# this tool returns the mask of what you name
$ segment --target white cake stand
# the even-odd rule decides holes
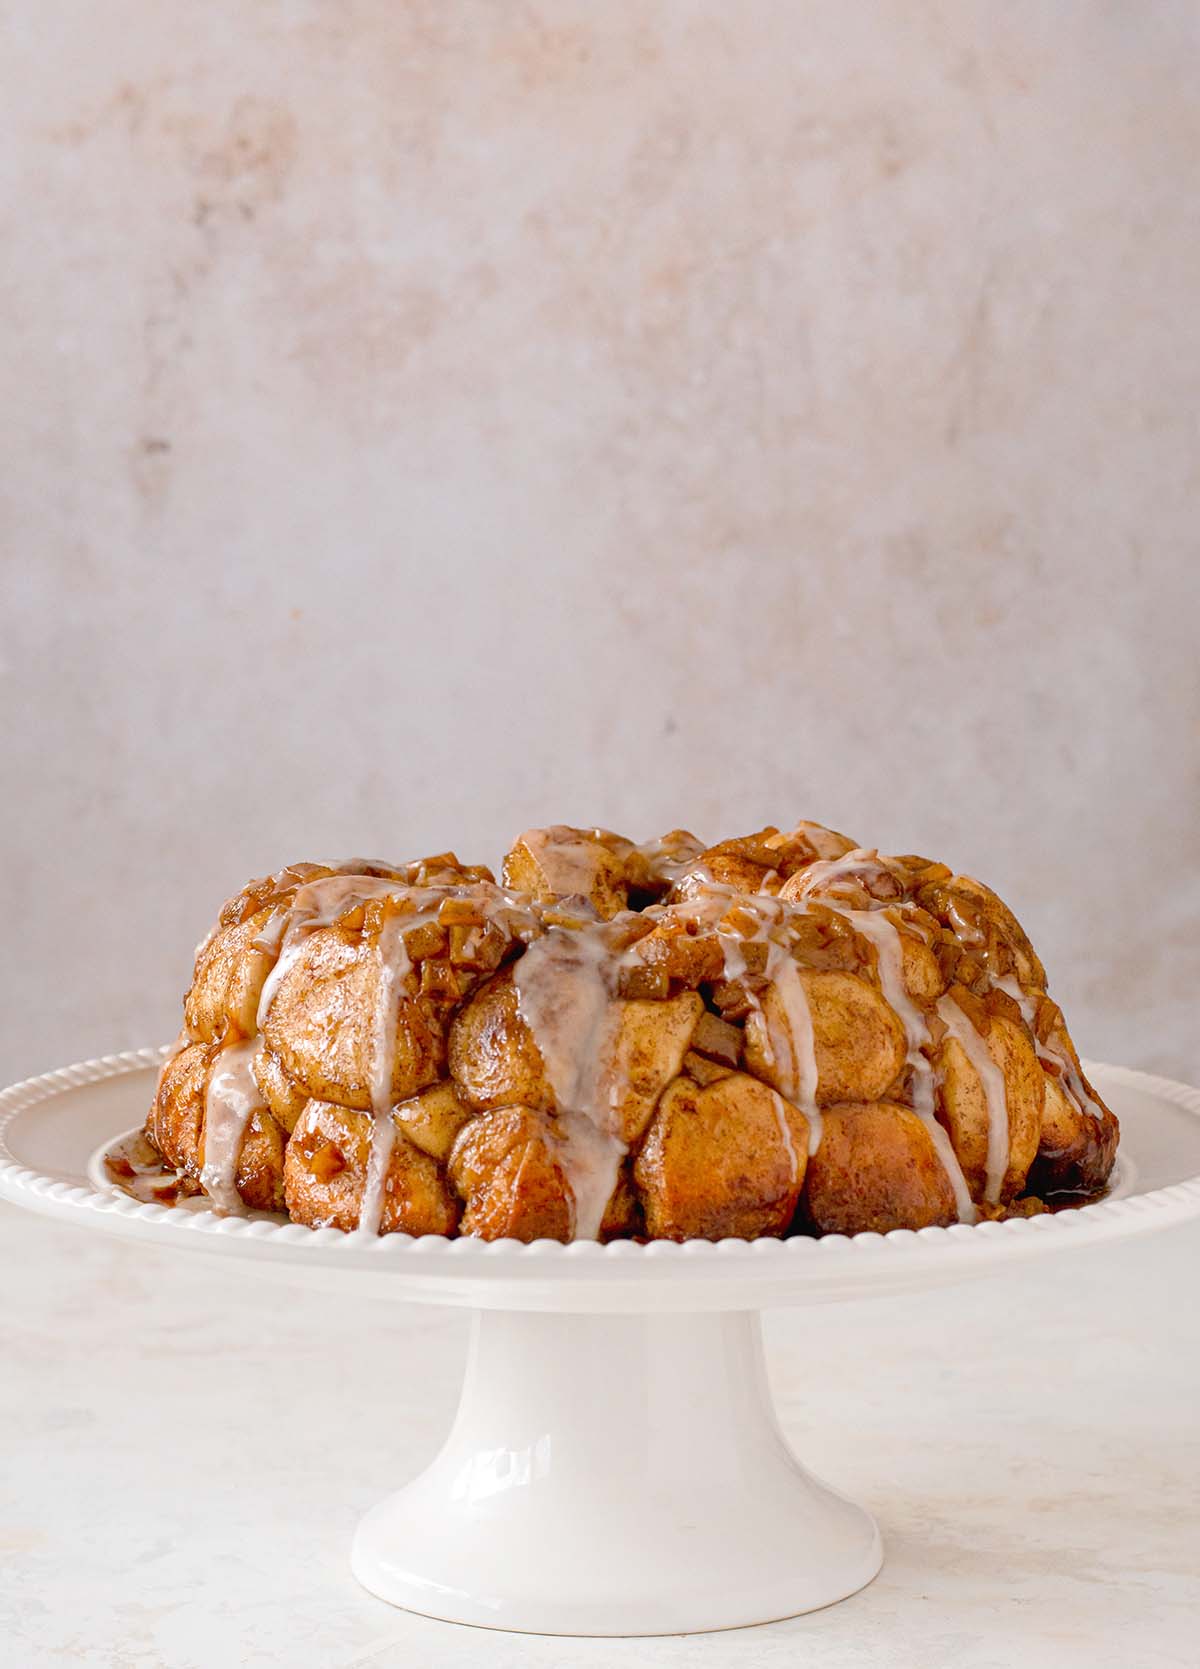
[[[219,1218],[200,1200],[172,1208],[137,1203],[108,1186],[92,1160],[99,1146],[142,1120],[163,1051],[149,1050],[83,1063],[16,1085],[0,1095],[0,1197],[35,1210],[132,1239],[240,1259],[252,1271],[408,1300],[470,1307],[477,1313],[457,1422],[438,1457],[415,1480],[368,1512],[355,1537],[351,1561],[361,1583],[387,1601],[434,1617],[501,1628],[561,1634],[629,1635],[712,1630],[767,1621],[828,1605],[865,1586],[881,1568],[881,1541],[872,1517],[812,1476],[792,1455],[777,1424],[766,1379],[758,1312],[762,1307],[840,1301],[956,1281],[1012,1262],[1167,1226],[1200,1212],[1200,1091],[1114,1067],[1088,1068],[1124,1123],[1121,1157],[1113,1193],[1102,1202],[1076,1211],[1001,1224],[846,1238],[568,1246],[393,1236],[369,1240],[265,1217]]]

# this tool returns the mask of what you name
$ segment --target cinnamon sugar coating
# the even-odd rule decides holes
[[[606,830],[554,826],[521,834],[494,875],[447,852],[413,863],[294,864],[235,893],[197,950],[179,1047],[162,1072],[144,1133],[186,1191],[203,1190],[220,1210],[282,1210],[298,1223],[367,1232],[530,1238],[711,1237],[884,1231],[1031,1213],[1103,1190],[1114,1163],[1119,1126],[1087,1080],[1039,959],[1012,911],[987,887],[927,858],[881,855],[815,822],[706,843],[683,830],[640,844]]]

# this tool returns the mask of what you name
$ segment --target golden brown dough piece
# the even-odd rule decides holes
[[[455,1018],[450,1030],[449,1051],[450,1070],[465,1100],[479,1112],[512,1105],[549,1111],[555,1104],[553,1092],[546,1078],[544,1062],[530,1028],[519,1012],[517,991],[509,968],[489,979]]]
[[[714,883],[747,893],[777,893],[788,879],[819,861],[837,859],[853,849],[854,843],[847,837],[816,823],[803,821],[787,832],[770,826],[754,834],[732,838],[702,850],[682,874],[677,876],[671,896],[675,899],[689,898]]]
[[[815,1232],[851,1234],[867,1231],[885,1233],[898,1228],[918,1229],[930,1226],[947,1226],[959,1220],[954,1194],[928,1130],[910,1108],[892,1102],[847,1104],[825,1111],[820,1146],[810,1160],[804,1199],[806,1218]]]
[[[1045,1096],[1038,1148],[1028,1176],[1028,1188],[1035,1196],[1048,1197],[1063,1193],[1095,1194],[1104,1189],[1113,1168],[1119,1136],[1119,1126],[1114,1114],[1096,1098],[1086,1080],[1082,1080],[1097,1109],[1096,1113],[1084,1113],[1068,1094],[1061,1077],[1045,1071]]]
[[[1045,1085],[1033,1043],[1023,1025],[1001,1013],[993,1013],[965,988],[954,986],[948,995],[964,1016],[982,1052],[976,1065],[953,1033],[946,1030],[932,1057],[941,1082],[940,1113],[974,1198],[985,1199],[989,1167],[989,1142],[1001,1112],[989,1099],[985,1080],[990,1066],[1001,1078],[1006,1132],[1002,1180],[996,1194],[997,1202],[1008,1202],[1022,1192],[1040,1140]],[[938,1008],[943,1027],[946,1010]]]
[[[261,1039],[253,1057],[252,1072],[258,1089],[271,1112],[286,1134],[290,1136],[310,1097],[308,1091],[288,1075],[279,1057],[270,1051]]]
[[[242,1036],[252,1036],[256,1029],[256,1017],[262,989],[273,962],[271,954],[257,943],[270,918],[269,910],[261,910],[245,919],[220,927],[198,951],[193,982],[185,1001],[185,1026],[191,1038],[210,1043],[218,1040],[232,1027]]]
[[[560,1158],[561,1146],[546,1117],[521,1106],[509,1106],[482,1115],[467,1125],[451,1153],[449,1171],[454,1186],[466,1203],[463,1230],[486,1239],[513,1238],[528,1241],[540,1238],[568,1241],[573,1233],[574,1201]]]
[[[1068,1193],[1093,1194],[1104,1188],[1112,1171],[1119,1139],[1118,1120],[1100,1099],[1086,1076],[1058,1005],[1042,991],[1026,993],[1010,979],[1005,987],[1025,1016],[1043,1070],[1045,1094],[1038,1147],[1028,1178],[1029,1192],[1040,1195]]]
[[[261,941],[272,923],[282,921],[307,889],[310,893],[320,883],[332,882],[343,898],[352,896],[356,882],[390,881],[408,885],[410,874],[464,874],[451,854],[400,869],[379,865],[291,865],[264,879],[251,882],[222,907],[216,925],[197,949],[192,985],[185,999],[185,1021],[188,1034],[196,1041],[216,1041],[232,1026],[243,1038],[253,1036],[262,987],[275,960],[277,946]]]
[[[806,1174],[809,1122],[776,1091],[752,1077],[738,1071],[702,1087],[687,1077],[676,1078],[665,1091],[634,1167],[634,1179],[643,1201],[647,1230],[652,1237],[669,1239],[743,1237],[784,1234],[794,1218]]]
[[[215,1075],[222,1071],[224,1050],[219,1045],[200,1043],[187,1045],[163,1070],[144,1132],[168,1165],[189,1181],[211,1191],[211,1171],[205,1169],[214,1159],[210,1093]],[[242,1203],[253,1209],[276,1211],[284,1209],[283,1168],[287,1134],[264,1104],[251,1106],[231,1157],[230,1186]]]
[[[916,891],[916,901],[948,930],[943,941],[955,966],[946,970],[964,984],[976,982],[979,969],[993,976],[1014,975],[1023,987],[1044,992],[1046,973],[1028,938],[1011,911],[990,888],[968,877],[953,876],[923,883]]]
[[[145,1134],[172,1168],[198,1180],[203,1129],[205,1093],[208,1071],[215,1049],[213,1045],[200,1042],[185,1045],[164,1067],[159,1077],[156,1093],[146,1123]]]
[[[444,1075],[446,1027],[456,1006],[540,925],[530,909],[498,889],[485,868],[461,865],[452,853],[411,864],[294,865],[248,887],[224,905],[216,927],[198,949],[193,984],[186,999],[182,1053],[165,1069],[146,1131],[169,1165],[210,1194],[220,1209],[291,1207],[284,1190],[284,1148],[312,1101],[373,1115],[438,1084]],[[342,1177],[335,1215],[343,1219],[350,1177]],[[432,1139],[429,1115],[419,1122],[417,1148]]]
[[[518,838],[504,859],[502,874],[506,886],[528,894],[543,903],[569,899],[583,900],[602,919],[609,919],[631,906],[661,898],[679,877],[700,858],[704,845],[686,830],[675,829],[661,838],[638,845],[603,828],[582,829],[564,825],[528,830]]]
[[[535,930],[535,920],[485,882],[453,887],[401,889],[354,905],[328,925],[317,923],[282,952],[261,1024],[264,1039],[291,1079],[315,1097],[360,1110],[409,1098],[440,1079],[446,1063],[446,1029],[458,1005],[517,947],[519,932]]]
[[[293,1220],[315,1227],[329,1226],[348,1231],[359,1227],[374,1136],[373,1120],[364,1113],[312,1099],[302,1115],[288,1144],[284,1175],[288,1208]],[[378,1232],[447,1235],[454,1233],[458,1218],[456,1203],[438,1164],[395,1130],[386,1158]]]
[[[333,926],[311,934],[277,988],[263,1023],[263,1038],[292,1080],[312,1096],[364,1111],[371,1109],[374,1091],[373,1074],[379,1051],[375,1027],[379,1005],[388,1001],[381,986],[392,974],[378,955],[378,937]],[[388,1042],[394,1029],[390,1077],[384,1089],[393,1100],[405,1099],[438,1080],[445,1064],[445,1041],[437,1001],[423,1000],[410,973],[401,975]]]
[[[603,829],[585,830],[560,825],[527,831],[519,837],[505,858],[501,871],[506,887],[525,892],[540,902],[579,897],[591,905],[600,917],[608,919],[627,907],[629,887],[623,848],[629,845]]]
[[[197,952],[178,1052],[164,1069],[144,1132],[184,1191],[202,1189],[219,1210],[284,1210],[298,1223],[349,1230],[564,1240],[880,1232],[1037,1213],[1060,1198],[1090,1198],[1107,1185],[1119,1137],[1118,1123],[1088,1083],[1040,962],[1017,918],[989,888],[925,857],[885,855],[813,822],[706,843],[682,829],[641,845],[605,829],[560,825],[525,831],[504,858],[503,883],[450,853],[404,863],[294,864],[236,893]]]
[[[903,1025],[878,990],[865,979],[849,973],[803,969],[798,973],[812,1034],[817,1077],[815,1095],[818,1106],[848,1100],[876,1100],[901,1076],[905,1061],[905,1038]],[[775,1088],[785,1088],[769,1039],[788,1031],[788,1015],[776,984],[769,983],[757,1008],[748,1014],[745,1025],[745,1058],[748,1069]]]
[[[462,1128],[472,1118],[472,1111],[464,1101],[456,1085],[448,1080],[430,1087],[414,1097],[400,1103],[394,1110],[393,1116],[403,1135],[415,1146],[440,1163],[445,1163]]]
[[[511,969],[502,971],[481,988],[456,1018],[451,1030],[449,1066],[465,1100],[478,1111],[514,1105],[555,1113],[571,1109],[560,1108],[533,1030],[520,1011],[518,993]],[[611,1113],[615,1133],[626,1145],[639,1140],[667,1083],[677,1073],[705,1004],[695,992],[683,992],[660,1001],[615,999],[599,1065],[599,1091]]]

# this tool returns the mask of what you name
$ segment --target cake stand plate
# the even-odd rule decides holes
[[[791,1454],[771,1406],[759,1325],[760,1308],[846,1300],[948,1283],[1029,1258],[1168,1226],[1200,1213],[1200,1091],[1124,1069],[1094,1065],[1087,1069],[1123,1121],[1121,1154],[1110,1195],[1093,1206],[1009,1223],[813,1239],[559,1246],[392,1235],[376,1239],[301,1227],[264,1214],[221,1219],[200,1199],[172,1207],[137,1203],[108,1184],[96,1154],[116,1134],[141,1122],[164,1050],[147,1050],[79,1064],[14,1086],[0,1094],[0,1198],[71,1222],[142,1241],[241,1259],[260,1275],[408,1300],[467,1306],[476,1312],[459,1414],[440,1454],[422,1474],[365,1516],[351,1555],[358,1580],[386,1601],[438,1618],[508,1629],[563,1634],[628,1635],[714,1630],[777,1619],[833,1603],[869,1583],[882,1563],[880,1536],[871,1516],[813,1477]]]

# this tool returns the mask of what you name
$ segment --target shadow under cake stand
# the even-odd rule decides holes
[[[1122,1148],[1110,1196],[1080,1210],[998,1224],[813,1239],[595,1245],[392,1236],[371,1240],[264,1216],[218,1217],[203,1199],[171,1207],[138,1203],[108,1184],[97,1156],[116,1134],[141,1121],[164,1050],[145,1050],[65,1067],[0,1093],[0,1198],[98,1231],[241,1260],[250,1269],[316,1285],[474,1310],[470,1351],[458,1416],[440,1453],[421,1474],[366,1514],[353,1541],[353,1573],[386,1601],[443,1620],[549,1634],[636,1635],[714,1630],[774,1620],[828,1605],[861,1589],[881,1568],[882,1542],[871,1515],[814,1477],[792,1454],[773,1412],[758,1317],[764,1307],[838,1302],[947,1284],[1031,1258],[1167,1226],[1200,1212],[1200,1091],[1116,1067],[1087,1069],[1123,1121]]]

